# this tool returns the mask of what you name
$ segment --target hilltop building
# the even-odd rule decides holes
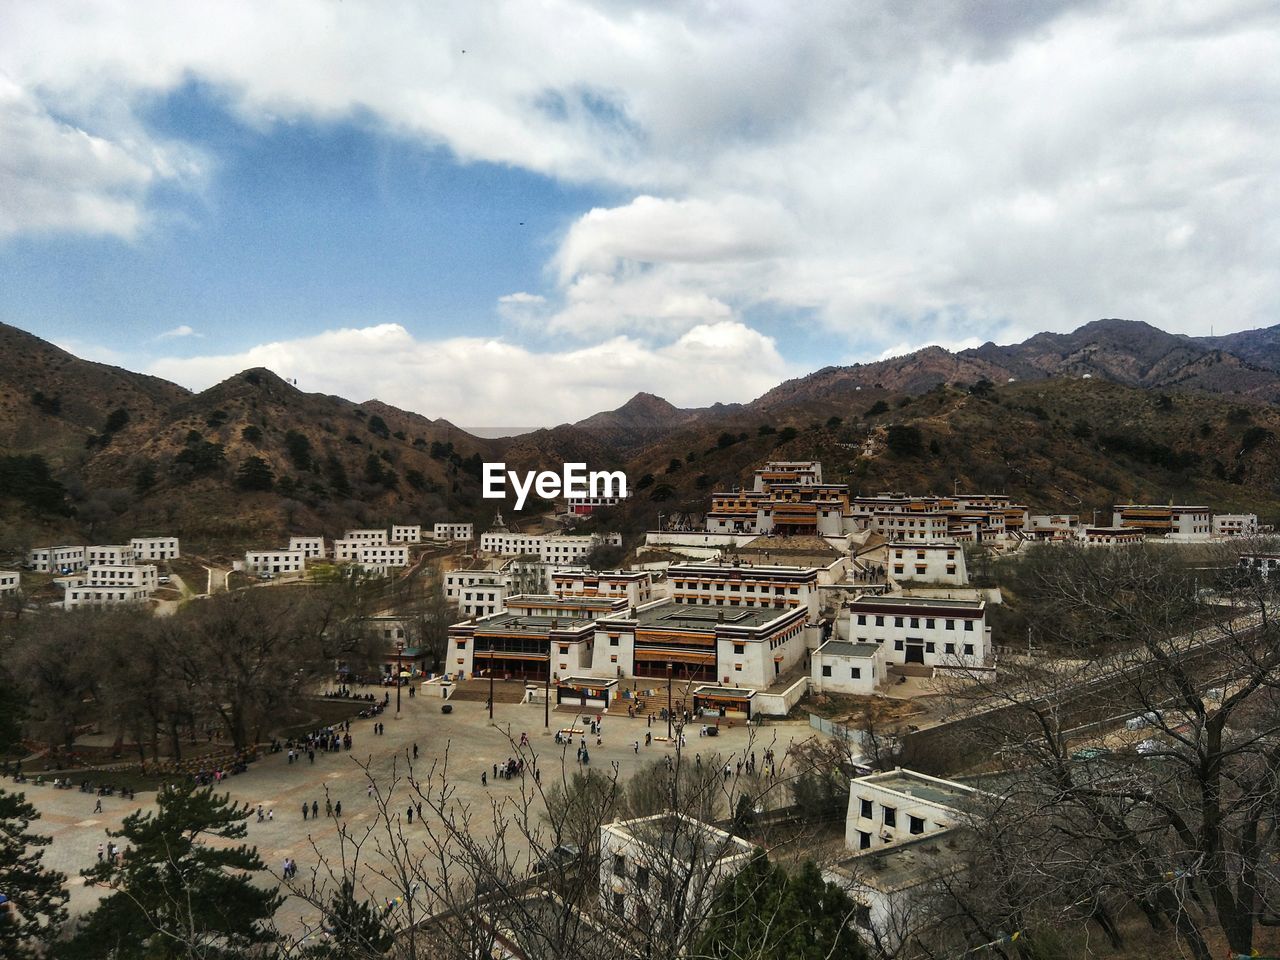
[[[990,630],[985,621],[986,601],[916,597],[862,595],[850,604],[849,638],[857,644],[872,643],[884,646],[885,664],[916,664],[929,667],[978,668],[990,662],[992,652]]]
[[[1185,505],[1118,504],[1113,509],[1113,527],[1137,530],[1148,536],[1160,536],[1177,541],[1204,541],[1210,538],[1212,531],[1212,516],[1208,506]]]

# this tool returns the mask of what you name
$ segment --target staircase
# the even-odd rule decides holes
[[[449,701],[488,702],[490,688],[488,679],[474,679],[456,683]],[[494,680],[493,687],[494,703],[516,704],[522,702],[525,695],[525,682],[514,680]]]

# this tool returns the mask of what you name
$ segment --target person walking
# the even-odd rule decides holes
[[[318,817],[318,803],[313,800],[311,806],[311,810],[312,818],[314,819]]]
[[[482,786],[487,786],[487,771],[482,771],[481,778]]]
[[[415,742],[412,746],[412,755],[414,759],[418,759],[419,750],[418,746]]]
[[[335,803],[334,808],[334,813],[335,817],[340,818],[342,813],[342,805],[340,800]]]
[[[104,855],[104,843],[100,841],[97,845],[97,859],[100,863],[103,859]]]
[[[273,822],[274,818],[273,813],[273,808],[267,810],[267,818],[268,822]]]
[[[93,812],[96,813],[103,813],[101,798],[97,798]]]
[[[257,822],[264,822],[264,808],[260,803],[257,807]]]
[[[331,799],[326,796],[325,813],[327,818],[332,816],[333,811],[333,807]]]
[[[409,824],[413,823],[414,812],[414,808],[411,804],[407,809],[407,819]]]
[[[303,801],[302,806],[302,813],[305,822],[308,819],[309,809],[307,802]]]

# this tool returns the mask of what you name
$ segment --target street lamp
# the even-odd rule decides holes
[[[668,683],[668,707],[667,711],[668,733],[668,742],[672,737],[672,686],[673,664],[669,661],[667,665]]]
[[[401,710],[401,673],[403,672],[402,661],[402,657],[405,644],[403,640],[396,640],[397,657],[395,682],[397,690],[396,708],[397,720]]]

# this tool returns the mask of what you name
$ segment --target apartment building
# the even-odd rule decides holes
[[[504,555],[518,555],[529,554],[540,556],[542,537],[538,535],[524,534],[503,529],[481,533],[480,548],[482,552]]]
[[[245,553],[244,566],[246,573],[279,575],[277,574],[304,572],[306,557],[302,550],[277,550],[250,550]]]
[[[928,496],[912,496],[902,492],[883,492],[873,496],[853,498],[851,502],[853,513],[860,529],[869,529],[890,540],[950,540],[973,542],[1023,537],[1029,524],[1029,508],[1002,494],[958,494],[950,497]]]
[[[326,552],[325,539],[321,536],[291,536],[287,547],[288,551],[300,551],[306,560],[325,558]]]
[[[1030,515],[1026,534],[1029,539],[1045,541],[1068,541],[1079,539],[1082,533],[1079,515],[1055,514],[1057,515]]]
[[[719,886],[745,867],[756,853],[752,843],[682,813],[668,812],[600,826],[600,909],[644,931],[672,916],[698,916],[710,909]]]
[[[87,564],[85,546],[62,545],[62,546],[39,547],[28,551],[26,559],[27,566],[36,572],[60,574],[64,574],[83,569]]]
[[[16,571],[0,570],[0,594],[4,594],[16,592],[20,590],[21,584],[20,572]]]
[[[537,552],[543,563],[567,565],[583,560],[599,545],[622,546],[621,533],[606,533],[606,534],[545,536],[541,538]]]
[[[388,543],[388,531],[384,529],[364,528],[366,529],[349,529],[344,533],[343,540],[360,543],[368,545]]]
[[[150,596],[150,591],[144,588],[82,583],[69,584],[64,595],[63,607],[68,610],[84,606],[99,606],[116,604],[145,602]]]
[[[418,524],[408,524],[406,525],[392,525],[390,529],[390,542],[394,544],[417,544],[422,542],[422,527]]]
[[[852,695],[872,695],[885,678],[884,645],[873,643],[853,643],[833,638],[822,645],[812,655],[810,673],[811,689],[819,692]]]
[[[458,569],[445,572],[444,578],[444,591],[447,600],[458,607],[460,612],[467,616],[486,616],[503,610],[507,589],[506,577],[500,570],[476,569]]]
[[[661,599],[636,609],[633,613],[613,615],[597,624],[589,672],[592,676],[667,678],[669,664],[672,678],[680,683],[720,684],[764,690],[779,676],[802,662],[806,652],[807,611],[802,607],[779,610],[771,607],[709,607]]]
[[[119,566],[134,564],[137,558],[131,545],[123,544],[99,545],[85,547],[85,556],[86,566],[101,564]]]
[[[1255,536],[1260,532],[1257,514],[1215,514],[1212,518],[1212,536],[1219,537]]]
[[[932,598],[862,595],[850,604],[849,639],[857,643],[872,643],[883,645],[886,664],[918,664],[931,667],[981,667],[989,661],[991,652],[990,632],[985,622],[985,601]]]
[[[108,587],[118,586],[145,589],[149,592],[158,587],[158,571],[155,565],[147,564],[116,565],[112,564],[92,564],[86,570],[85,581],[88,585]]]
[[[181,558],[180,546],[178,537],[137,537],[131,539],[130,546],[137,561],[142,562],[161,562]]]
[[[433,539],[437,541],[470,541],[474,539],[474,526],[470,523],[437,522],[433,526]]]
[[[802,609],[806,612],[808,622],[817,623],[819,610],[818,588],[819,570],[815,567],[797,567],[778,565],[709,561],[671,564],[666,572],[674,601],[691,605]]]
[[[951,586],[962,586],[969,583],[963,548],[954,541],[917,542],[893,541],[886,545],[888,574],[894,581],[927,583]]]
[[[608,497],[602,496],[587,496],[585,497],[573,497],[567,498],[566,507],[569,514],[580,517],[589,516],[598,509],[617,506],[626,498],[615,496]]]
[[[1212,516],[1208,506],[1190,505],[1117,504],[1113,509],[1112,526],[1139,530],[1147,536],[1159,536],[1178,541],[1199,541],[1208,540],[1212,533]]]
[[[1238,559],[1238,569],[1246,573],[1250,573],[1268,579],[1280,572],[1280,553],[1250,553],[1241,555]]]
[[[396,568],[406,567],[409,563],[408,543],[373,543],[363,542],[356,548],[354,561],[367,570],[384,572]]]
[[[551,574],[552,593],[558,597],[594,597],[623,598],[632,606],[639,606],[653,599],[653,581],[651,571],[591,571],[583,569],[556,571]]]
[[[158,583],[158,572],[154,565],[128,565],[92,564],[83,573],[67,577],[63,582],[64,590],[63,607],[69,610],[77,607],[141,602],[147,600]]]

